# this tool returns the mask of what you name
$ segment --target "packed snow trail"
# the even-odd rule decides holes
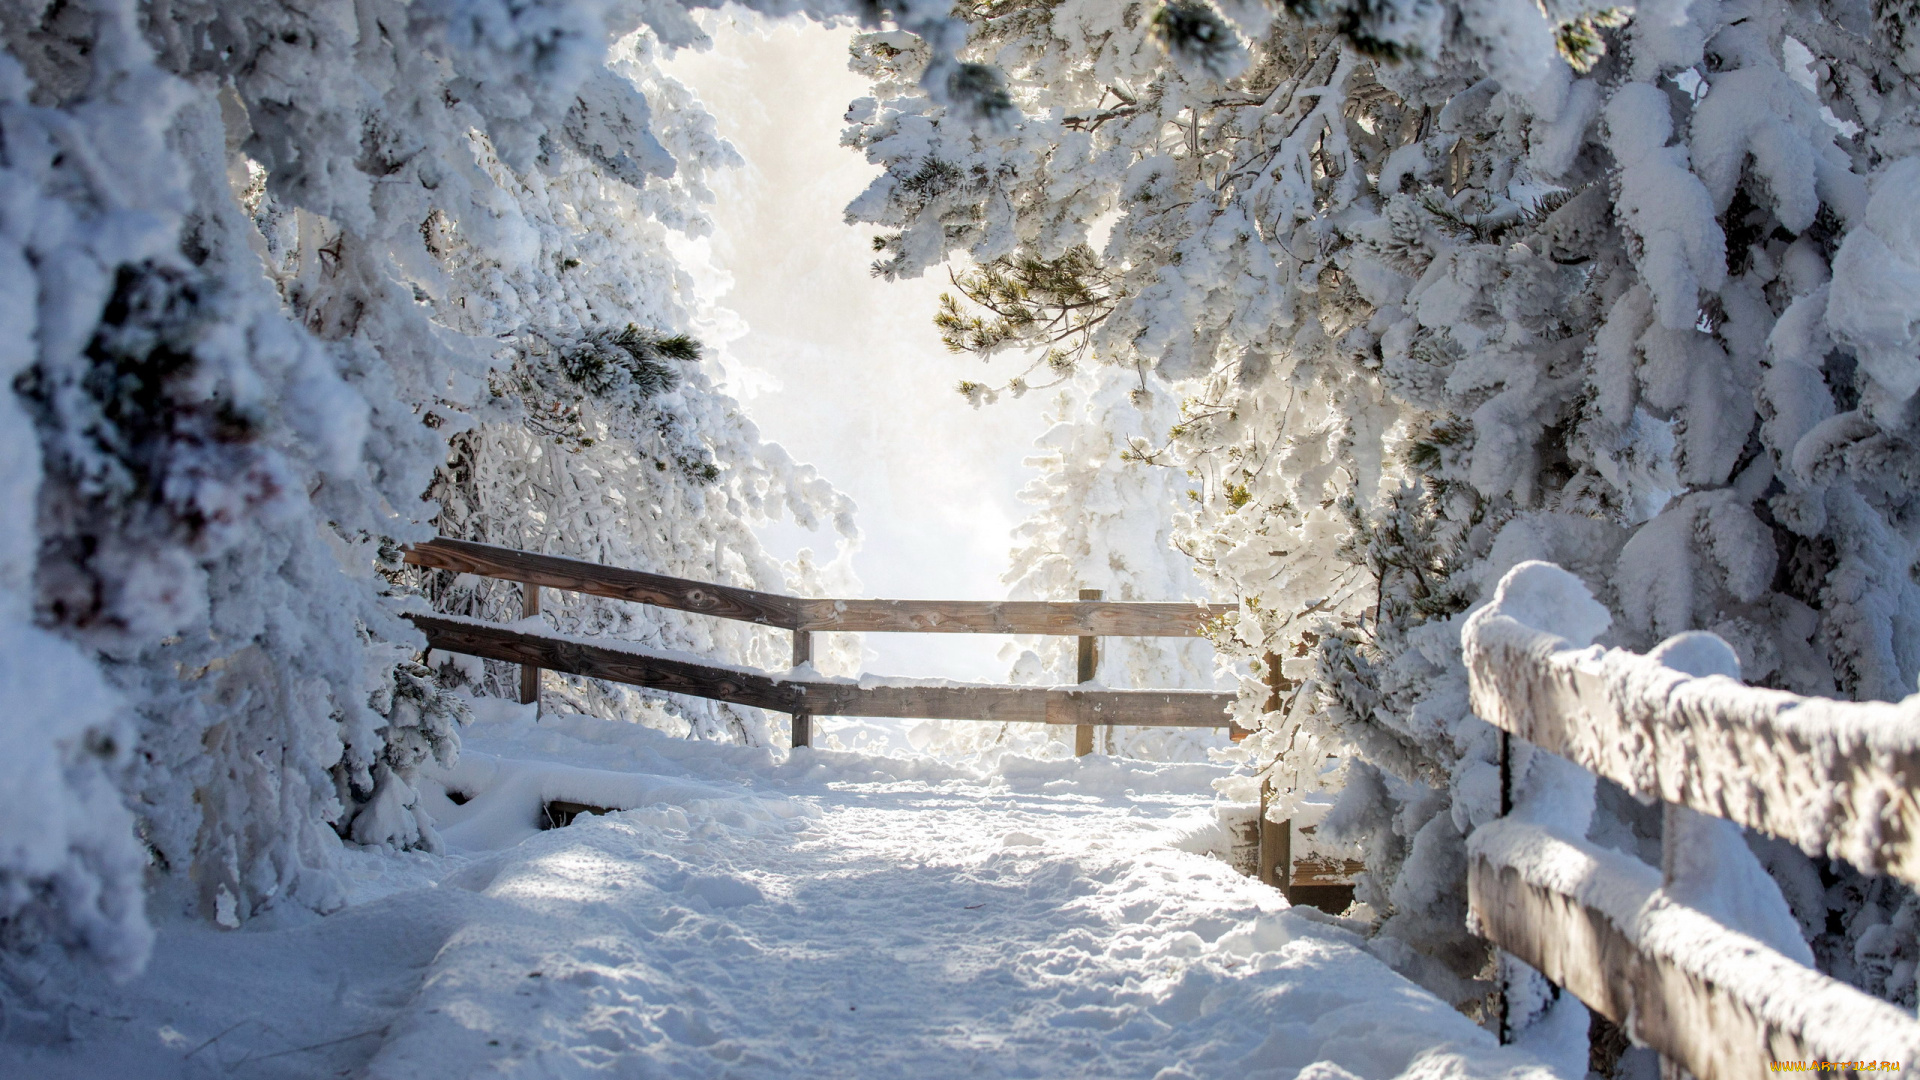
[[[477,724],[448,786],[472,798],[440,806],[452,855],[391,857],[372,891],[436,863],[450,870],[434,887],[404,890],[305,926],[227,934],[181,929],[168,932],[247,950],[271,966],[243,984],[256,1003],[275,974],[307,983],[291,995],[310,1016],[267,1016],[281,1031],[232,1031],[194,1061],[182,1057],[224,1027],[203,1002],[125,1024],[115,1062],[135,1061],[144,1038],[157,1075],[440,1077],[1141,1077],[1304,1078],[1548,1074],[1367,954],[1356,935],[1287,910],[1280,897],[1199,851],[1219,843],[1209,766],[1005,758],[994,772],[810,750],[781,761],[765,750],[685,742],[629,725],[565,716],[534,726],[511,718]],[[540,799],[647,799],[639,808],[536,834],[528,824]],[[193,951],[166,948],[142,985],[179,978],[218,994]],[[48,1048],[30,1058],[38,1075],[85,1075],[61,1068],[105,1059]],[[356,958],[324,972],[341,946]]]

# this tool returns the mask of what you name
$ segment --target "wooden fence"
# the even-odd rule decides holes
[[[546,669],[788,713],[793,717],[793,746],[811,745],[811,717],[835,715],[1046,723],[1075,726],[1077,753],[1090,754],[1097,725],[1234,728],[1227,713],[1237,696],[1203,691],[1082,689],[1067,687],[952,685],[912,681],[804,679],[670,656],[612,640],[589,641],[507,628],[470,619],[417,615],[410,618],[426,635],[431,648],[522,664],[522,701],[538,701],[538,670]],[[1079,602],[1005,602],[807,599],[669,577],[478,543],[441,538],[407,548],[404,559],[414,565],[519,582],[523,589],[523,614],[538,614],[541,587],[562,589],[785,629],[793,634],[793,665],[810,663],[814,631],[1079,635],[1080,683],[1093,681],[1100,636],[1199,636],[1233,606],[1103,601],[1098,592],[1083,591]]]
[[[1469,916],[1480,933],[1700,1080],[1732,1080],[1782,1071],[1780,1063],[1828,1062],[1832,1072],[1882,1074],[1888,1062],[1910,1071],[1920,1059],[1920,1025],[1910,1013],[1821,974],[1748,935],[1668,897],[1678,808],[1723,818],[1795,842],[1803,848],[1920,885],[1914,781],[1920,778],[1920,696],[1899,705],[1846,703],[1748,687],[1724,676],[1697,678],[1621,650],[1573,649],[1564,640],[1490,609],[1471,620],[1464,638],[1474,711],[1503,731],[1503,746],[1522,739],[1614,781],[1641,800],[1666,802],[1668,870],[1519,819],[1502,819],[1480,827],[1469,840]]]

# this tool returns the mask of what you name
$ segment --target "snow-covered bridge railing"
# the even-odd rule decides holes
[[[1647,655],[1583,645],[1605,629],[1609,618],[1574,576],[1549,564],[1529,562],[1508,573],[1490,606],[1471,617],[1463,634],[1474,712],[1502,730],[1502,815],[1469,838],[1469,913],[1477,931],[1702,1080],[1764,1075],[1772,1062],[1825,1061],[1851,1072],[1862,1062],[1920,1063],[1920,1026],[1910,1014],[1818,972],[1784,900],[1730,822],[1790,840],[1805,850],[1920,884],[1914,780],[1920,779],[1920,695],[1897,704],[1839,702],[1744,686],[1731,648],[1710,634],[1682,634]],[[1664,801],[1663,868],[1591,843],[1584,837],[1593,807],[1592,780],[1582,769],[1607,777],[1644,802]],[[1533,754],[1527,743],[1567,760]]]
[[[432,648],[522,664],[524,701],[536,700],[538,670],[542,668],[792,714],[794,746],[811,744],[810,717],[832,715],[1045,723],[1076,726],[1079,752],[1090,752],[1094,725],[1233,728],[1227,713],[1236,695],[1197,691],[974,685],[908,680],[841,680],[797,677],[713,663],[622,643],[526,632],[468,619],[413,615]],[[537,614],[540,587],[557,588],[792,630],[795,668],[811,661],[813,631],[1045,634],[1081,636],[1080,679],[1092,681],[1097,636],[1195,636],[1233,607],[1175,603],[1104,602],[1085,592],[1080,602],[1008,602],[806,599],[676,578],[466,541],[438,539],[408,548],[404,558],[413,565],[521,582],[525,593],[524,614]]]

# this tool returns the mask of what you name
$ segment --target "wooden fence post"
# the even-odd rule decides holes
[[[1271,796],[1271,780],[1262,780],[1260,791],[1258,845],[1258,880],[1275,887],[1291,902],[1292,865],[1291,850],[1291,821],[1275,822],[1269,820],[1267,814]]]
[[[1513,1035],[1510,1008],[1510,966],[1507,952],[1495,946],[1496,1024],[1495,1035],[1501,1044],[1510,1044]],[[1512,788],[1513,749],[1511,733],[1502,728],[1498,734],[1497,757],[1499,789],[1499,817],[1504,818],[1510,815],[1513,809]]]
[[[1291,856],[1292,825],[1290,820],[1272,823],[1266,818],[1272,792],[1272,782],[1270,777],[1261,781],[1258,840],[1260,865],[1259,880],[1278,888],[1291,904],[1292,898],[1293,863]],[[1272,652],[1264,656],[1265,681],[1269,688],[1269,694],[1263,705],[1264,712],[1278,712],[1283,706],[1285,692],[1293,688],[1293,683],[1281,674],[1281,658]]]
[[[1092,682],[1097,675],[1098,657],[1098,638],[1091,636],[1078,637],[1078,682],[1083,685]],[[1087,724],[1076,726],[1075,741],[1075,756],[1086,756],[1092,753],[1094,748],[1094,726]],[[1081,589],[1078,598],[1083,601],[1103,599],[1103,590]]]
[[[540,666],[522,663],[520,675],[520,703],[536,705],[536,718],[539,714],[540,694]],[[539,616],[541,609],[540,585],[523,581],[521,585],[522,591],[522,619]]]
[[[811,715],[804,711],[797,711],[791,714],[791,725],[792,733],[791,746],[795,748],[811,747]],[[792,663],[795,668],[812,662],[812,632],[796,629],[793,633]]]

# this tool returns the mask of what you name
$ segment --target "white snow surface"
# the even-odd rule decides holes
[[[1219,843],[1211,784],[1224,767],[1096,759],[882,759],[815,749],[786,753],[673,738],[642,727],[569,714],[532,721],[523,708],[482,701],[460,765],[442,779],[465,803],[429,798],[447,853],[350,851],[353,903],[327,918],[285,909],[228,933],[162,913],[151,966],[129,984],[82,986],[62,1016],[9,1003],[0,1074],[45,1077],[758,1077],[1094,1076],[1159,1078],[1550,1077],[1548,1065],[1494,1038],[1372,957],[1349,931],[1289,910],[1278,894],[1203,853]],[[540,802],[555,799],[628,807],[549,832],[533,828]]]

